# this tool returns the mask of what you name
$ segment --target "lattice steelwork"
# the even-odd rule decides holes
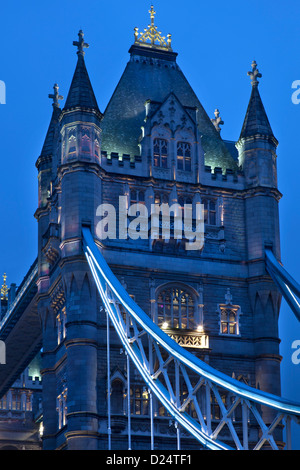
[[[150,391],[150,395],[157,398],[176,422],[178,446],[180,449],[180,429],[184,435],[188,434],[197,440],[203,447],[215,450],[227,450],[234,449],[241,450],[269,448],[276,450],[283,447],[282,438],[282,426],[286,426],[286,449],[291,449],[291,421],[300,422],[300,405],[253,388],[214,369],[180,346],[156,325],[135,303],[111,271],[96,245],[88,228],[83,228],[84,251],[105,309],[125,349]]]

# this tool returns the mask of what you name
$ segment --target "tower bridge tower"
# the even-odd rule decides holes
[[[99,449],[107,447],[107,418],[108,388],[112,398],[111,440],[113,448],[127,448],[126,415],[131,415],[132,445],[134,449],[149,448],[150,431],[148,390],[131,367],[131,387],[127,389],[127,367],[125,354],[120,354],[120,342],[111,330],[110,382],[107,382],[106,317],[82,250],[81,226],[89,226],[93,236],[110,267],[139,306],[178,343],[215,368],[267,392],[280,393],[280,366],[278,324],[280,297],[264,267],[264,245],[272,245],[275,255],[280,256],[278,212],[279,194],[276,177],[276,140],[271,129],[258,89],[257,65],[252,63],[252,93],[239,141],[231,142],[222,139],[218,109],[213,120],[204,109],[177,62],[177,53],[173,51],[171,35],[162,36],[155,24],[155,11],[150,9],[151,24],[141,33],[135,28],[134,41],[129,51],[129,60],[118,84],[104,112],[99,110],[85,63],[86,44],[81,30],[74,44],[77,48],[77,64],[64,106],[60,109],[58,87],[54,86],[52,117],[41,154],[37,161],[39,188],[39,205],[36,213],[39,235],[38,307],[43,329],[43,367],[44,449]],[[176,203],[184,211],[184,204],[204,204],[205,242],[202,250],[186,250],[186,240],[162,239],[100,238],[98,208],[100,204],[112,204],[117,210],[120,196],[125,198],[127,208],[137,202],[150,209],[151,204]],[[157,448],[176,448],[176,429],[169,426],[168,414],[158,401],[153,401]],[[182,448],[199,447],[183,435]],[[217,422],[221,414],[217,403],[210,419]]]

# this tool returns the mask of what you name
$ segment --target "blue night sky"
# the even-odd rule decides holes
[[[37,207],[37,172],[35,164],[41,150],[52,112],[51,100],[47,97],[56,81],[59,85],[61,94],[66,98],[76,63],[76,49],[72,44],[81,28],[90,47],[86,52],[86,64],[100,109],[103,112],[129,58],[128,50],[133,42],[133,30],[136,25],[140,31],[150,23],[148,9],[152,1],[91,0],[84,2],[76,0],[14,1],[1,4],[1,28],[2,44],[0,76],[7,88],[6,105],[0,105],[1,138],[0,143],[1,168],[0,183],[1,222],[0,241],[0,273],[8,273],[8,282],[20,283],[37,255],[37,225],[33,215]],[[164,36],[172,32],[172,47],[178,54],[178,63],[210,116],[219,108],[224,124],[222,132],[223,139],[238,140],[251,92],[250,80],[247,73],[254,58],[262,75],[259,88],[274,134],[279,141],[278,154],[278,168],[279,188],[283,195],[280,206],[282,261],[291,275],[300,281],[299,208],[300,141],[299,136],[300,105],[292,104],[292,82],[300,79],[300,34],[299,30],[300,0],[233,0],[206,2],[195,0],[158,0],[153,4],[157,13],[155,22]],[[282,394],[287,398],[300,401],[300,365],[294,365],[291,360],[293,340],[300,340],[300,326],[283,300],[280,322],[282,364]],[[293,444],[300,450],[300,435]]]

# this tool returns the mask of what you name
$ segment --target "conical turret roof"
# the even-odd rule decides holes
[[[72,44],[78,47],[77,54],[78,58],[76,67],[71,84],[64,108],[64,110],[77,107],[87,108],[94,109],[99,111],[99,109],[85,64],[83,47],[89,47],[88,44],[84,43],[83,36],[83,32],[79,30],[79,41]]]
[[[260,95],[258,88],[258,82],[257,78],[262,76],[258,71],[256,62],[254,60],[252,63],[252,72],[248,72],[248,74],[251,78],[252,89],[250,98],[240,137],[241,138],[245,138],[257,135],[257,134],[262,135],[269,137],[275,138]]]
[[[48,94],[49,98],[53,99],[53,110],[49,126],[46,135],[40,156],[42,157],[49,156],[53,154],[53,148],[55,137],[57,130],[57,126],[60,114],[61,114],[61,110],[59,106],[59,100],[62,100],[63,98],[58,92],[59,88],[57,84],[54,84],[54,94]]]

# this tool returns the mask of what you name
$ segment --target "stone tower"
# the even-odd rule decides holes
[[[277,187],[277,158],[276,151],[278,144],[271,127],[258,90],[258,79],[262,76],[258,71],[256,62],[252,61],[252,71],[247,73],[251,79],[252,91],[246,115],[239,140],[236,145],[239,152],[239,162],[244,173],[246,194],[245,201],[246,228],[247,238],[247,252],[249,271],[249,295],[251,300],[254,317],[254,331],[256,358],[256,385],[263,389],[280,395],[280,363],[278,333],[278,321],[281,297],[271,279],[266,273],[264,259],[264,250],[266,246],[271,246],[276,257],[280,260],[279,218],[278,205],[281,195]]]
[[[44,449],[107,449],[108,434],[111,430],[112,448],[126,449],[127,445],[127,414],[131,415],[132,449],[150,448],[149,392],[133,368],[129,371],[120,343],[111,328],[111,379],[108,384],[106,345],[106,317],[82,251],[81,226],[89,226],[99,248],[113,271],[139,306],[177,342],[214,367],[251,385],[275,393],[280,392],[280,382],[277,326],[280,298],[264,267],[264,246],[271,245],[279,258],[278,201],[280,197],[276,182],[276,141],[268,121],[258,90],[256,63],[251,73],[253,91],[238,144],[222,139],[220,125],[224,124],[217,109],[213,119],[209,117],[177,63],[177,53],[172,50],[171,36],[162,37],[154,23],[155,11],[150,8],[151,25],[141,34],[136,27],[127,66],[103,114],[99,110],[85,64],[84,49],[89,46],[84,42],[82,30],[74,44],[77,48],[77,65],[64,107],[60,110],[58,88],[54,86],[52,117],[41,154],[37,162],[39,181],[39,206],[36,212],[39,234],[39,253],[38,306],[43,328],[43,365]],[[121,237],[118,223],[116,238],[99,231],[99,204],[110,203],[118,211],[120,195],[124,198],[127,211],[136,202],[150,209],[152,204],[176,203],[183,213],[189,203],[194,215],[198,202],[204,206],[205,242],[201,250],[186,250],[186,239],[164,238],[139,238]],[[157,449],[176,449],[176,429],[170,425],[167,411],[154,399],[155,439]],[[112,397],[112,430],[107,429],[107,393]],[[181,448],[193,448],[194,444],[184,435]],[[215,404],[212,420],[217,422],[220,410]],[[127,391],[127,376],[130,372],[131,386]]]

